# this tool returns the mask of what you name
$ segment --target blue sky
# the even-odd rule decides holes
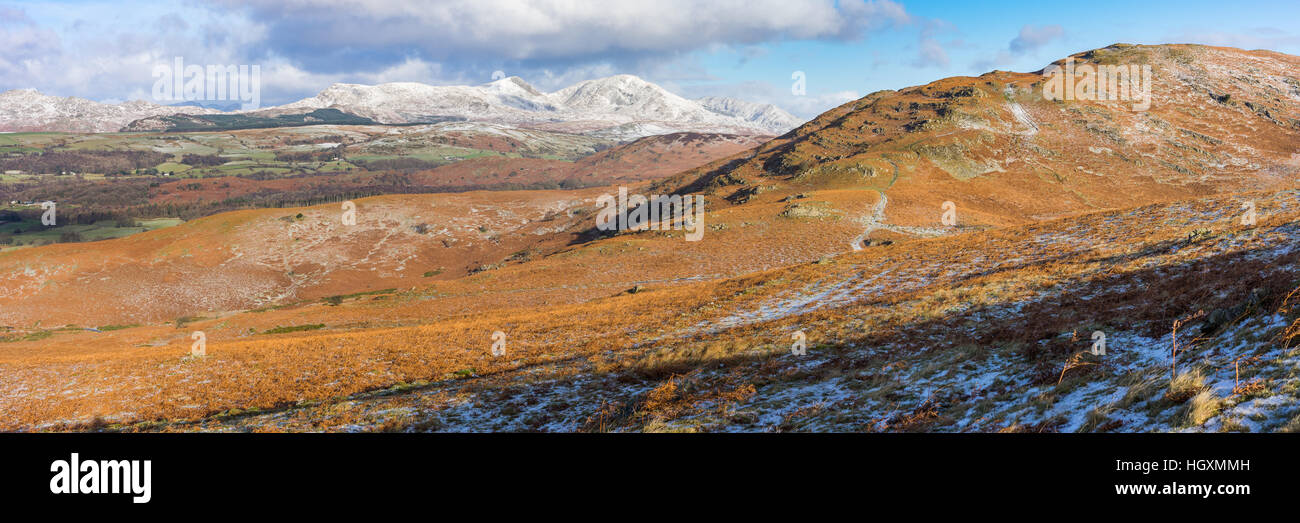
[[[415,81],[433,84],[470,84],[488,81],[495,70],[518,76],[547,91],[579,81],[619,73],[635,74],[687,97],[721,95],[774,103],[804,118],[879,89],[894,89],[955,75],[975,75],[994,69],[1031,71],[1065,55],[1114,43],[1203,43],[1300,54],[1300,2],[1119,1],[1055,2],[809,0],[570,2],[499,0],[408,2],[369,0],[220,0],[200,2],[86,1],[0,3],[0,90],[32,87],[47,93],[109,101],[151,98],[152,66],[182,55],[189,64],[260,65],[264,106],[307,97],[335,82]],[[806,75],[806,95],[791,93],[791,74],[799,70]]]

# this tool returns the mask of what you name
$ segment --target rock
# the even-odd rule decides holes
[[[747,202],[762,191],[761,187],[753,186],[746,187],[742,187],[726,198],[727,201],[736,204],[742,204]]]
[[[816,218],[829,216],[832,214],[824,209],[812,205],[804,204],[791,204],[784,209],[779,215],[783,217],[792,218]]]

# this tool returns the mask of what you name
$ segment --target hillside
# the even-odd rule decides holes
[[[960,228],[1017,225],[1071,214],[1218,193],[1283,186],[1294,181],[1300,150],[1300,58],[1269,52],[1195,46],[1131,46],[1119,44],[1073,56],[1077,64],[1145,64],[1154,70],[1151,109],[1136,113],[1127,101],[1050,101],[1043,98],[1044,75],[1036,73],[993,72],[977,77],[956,77],[898,91],[877,92],[839,107],[766,144],[747,157],[688,171],[657,185],[656,191],[703,191],[719,200],[768,203],[778,213],[777,201],[790,191],[840,189],[861,190],[860,204],[842,209],[884,237],[904,229],[880,226],[865,212],[878,193],[887,195],[884,224],[903,227],[938,227],[943,201],[955,202]]]
[[[1114,46],[1075,55],[1077,63],[1140,63],[1155,71],[1150,110],[1133,112],[1128,101],[1045,101],[1042,73],[996,72],[868,95],[755,147],[724,137],[684,135],[646,139],[581,158],[571,165],[603,171],[691,161],[701,144],[736,153],[661,179],[639,172],[615,179],[635,194],[700,193],[707,199],[702,241],[684,241],[684,230],[603,233],[594,229],[597,198],[618,188],[380,196],[356,199],[357,225],[343,225],[339,203],[225,213],[117,240],[0,252],[0,321],[8,333],[0,347],[0,412],[6,429],[452,431],[1300,431],[1296,300],[1300,298],[1300,58],[1275,53],[1195,46]],[[207,356],[189,357],[194,330],[205,335]],[[529,167],[514,160],[490,159],[493,172]],[[509,339],[503,354],[491,351],[497,330]],[[954,202],[955,225],[943,224],[944,202]]]
[[[121,131],[130,132],[165,131],[172,132],[212,131],[303,126],[314,125],[372,125],[378,123],[370,119],[353,115],[332,108],[328,108],[293,114],[286,113],[272,116],[260,116],[241,114],[215,114],[205,115],[181,114],[153,116],[133,121],[122,127]]]
[[[511,277],[481,275],[458,282],[342,297],[337,305],[322,302],[103,332],[59,331],[39,341],[3,343],[0,355],[8,380],[1,408],[11,428],[54,428],[163,419],[197,422],[132,424],[122,428],[141,430],[837,430],[1022,431],[1271,430],[1300,428],[1294,368],[1300,351],[1291,347],[1300,328],[1294,307],[1300,228],[1300,191],[1252,195],[1262,212],[1259,227],[1241,227],[1232,204],[1211,198],[1109,212],[872,249],[732,279],[670,285],[650,283],[647,290],[572,303],[577,285],[510,286]],[[1181,316],[1195,319],[1178,332],[1182,378],[1170,382],[1170,324]],[[198,360],[187,357],[192,330],[206,332],[208,356]],[[495,330],[509,333],[508,356],[494,358],[488,349]],[[1107,336],[1106,357],[1090,355],[1093,331]],[[807,356],[791,355],[792,333],[805,332]],[[309,331],[276,334],[293,325]]]
[[[186,179],[164,182],[149,190],[150,203],[194,203],[251,197],[268,192],[287,193],[309,187],[353,187],[357,192],[381,186],[397,178],[405,192],[459,192],[469,190],[500,190],[554,187],[578,188],[620,183],[632,183],[659,178],[752,148],[768,136],[682,133],[652,136],[617,145],[576,136],[532,130],[499,133],[497,129],[476,124],[440,124],[423,131],[414,127],[399,140],[388,137],[361,139],[348,145],[355,152],[355,164],[366,165],[376,157],[375,173],[330,172],[266,179],[235,176],[205,176],[202,180]],[[392,157],[401,173],[383,172],[384,160]],[[445,150],[449,155],[424,161],[430,155],[424,150]],[[400,163],[403,158],[416,158],[417,162]],[[241,135],[244,140],[258,140],[255,136]],[[255,167],[244,165],[242,169],[252,171]],[[335,129],[327,126],[320,133]]]
[[[342,204],[327,204],[305,209],[263,209],[225,213],[117,240],[55,245],[0,253],[0,281],[4,281],[0,324],[29,326],[61,324],[94,325],[153,323],[185,317],[255,308],[297,300],[422,283],[461,276],[520,252],[537,253],[553,252],[573,239],[553,221],[567,220],[566,203],[593,199],[588,193],[495,193],[475,192],[428,196],[392,196],[358,200],[356,225],[344,225]],[[94,296],[96,307],[68,308],[66,302]]]
[[[342,226],[340,202],[300,209],[261,209],[222,214],[118,240],[59,245],[0,253],[0,281],[9,282],[0,293],[0,304],[18,304],[22,307],[0,306],[0,325],[71,324],[86,325],[135,324],[260,307],[357,291],[405,286],[461,277],[485,267],[543,257],[583,238],[595,197],[609,188],[574,191],[512,191],[376,197],[357,200],[357,225]],[[404,178],[429,190],[475,185],[544,183],[571,180],[578,184],[636,183],[757,145],[758,140],[747,136],[681,134],[647,138],[592,154],[574,162],[538,159],[480,158],[460,161],[428,171],[412,172]],[[288,192],[298,188],[390,177],[384,174],[339,174],[266,180],[226,177],[176,180],[151,189],[155,203],[218,201],[272,191]],[[61,306],[67,299],[97,295],[98,307],[71,310]]]
[[[768,136],[685,133],[672,133],[649,136],[594,153],[572,162],[527,158],[486,157],[451,163],[414,176],[426,185],[449,187],[498,183],[528,184],[549,181],[564,182],[575,187],[621,183],[633,183],[660,178],[748,150],[764,142]]]

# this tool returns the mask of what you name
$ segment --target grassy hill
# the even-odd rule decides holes
[[[179,114],[154,117],[142,122],[133,122],[124,130],[133,131],[145,130],[175,132],[218,131],[288,127],[314,125],[373,125],[378,123],[370,119],[354,115],[332,108],[325,108],[299,114],[285,114],[269,116],[242,114],[220,114],[198,115]]]

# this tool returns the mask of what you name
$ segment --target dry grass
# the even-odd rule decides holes
[[[1167,401],[1177,404],[1181,404],[1202,393],[1206,387],[1205,382],[1205,378],[1200,370],[1191,370],[1179,374],[1170,381],[1164,397]]]
[[[1121,408],[1127,408],[1141,402],[1152,398],[1162,387],[1165,382],[1164,376],[1158,375],[1152,375],[1146,376],[1138,375],[1134,375],[1133,380],[1125,394],[1117,406]]]
[[[1188,426],[1201,426],[1211,418],[1217,415],[1222,406],[1222,400],[1211,391],[1207,390],[1203,390],[1191,398],[1184,407],[1183,418]]]
[[[1279,429],[1279,432],[1294,433],[1300,433],[1300,415],[1297,416],[1289,421],[1289,422]]]
[[[1061,370],[1080,347],[1060,333],[1090,332],[1100,317],[1116,328],[1159,331],[1159,325],[1195,306],[1223,306],[1253,287],[1281,288],[1295,280],[1292,273],[1269,274],[1266,268],[1297,266],[1295,258],[1256,260],[1232,254],[1270,247],[1280,240],[1269,229],[1237,237],[1231,252],[1170,251],[1180,231],[1149,228],[1149,223],[1178,219],[1183,213],[1157,205],[1137,213],[1114,211],[1008,229],[920,241],[839,256],[830,263],[794,265],[737,278],[657,286],[652,292],[621,294],[617,289],[598,299],[567,298],[540,309],[530,300],[493,300],[482,289],[505,293],[520,282],[547,278],[549,258],[509,268],[499,275],[340,302],[336,307],[317,303],[196,320],[187,329],[150,325],[103,333],[59,333],[39,342],[0,343],[2,429],[85,428],[98,416],[108,424],[226,419],[220,415],[234,409],[296,410],[318,430],[369,423],[363,414],[335,399],[422,382],[441,393],[474,395],[510,386],[576,376],[605,375],[659,392],[591,406],[591,430],[670,430],[713,427],[685,422],[696,419],[727,420],[770,388],[850,376],[871,387],[862,399],[898,405],[874,428],[888,430],[938,430],[963,417],[956,409],[970,400],[957,396],[935,400],[907,397],[913,384],[892,381],[904,373],[924,376],[979,363],[994,355],[1043,368],[1046,385],[1063,381]],[[1194,400],[1206,385],[1203,374],[1182,373],[1169,384],[1167,398],[1178,403]],[[1130,238],[1126,243],[1091,242],[1090,249],[1070,249],[1028,241],[1082,230],[1081,243],[1093,236]],[[1117,407],[1125,408],[1154,395],[1160,384],[1138,375]],[[816,292],[827,296],[779,315],[733,320]],[[788,418],[792,431],[844,413],[830,406]],[[825,291],[838,281],[869,286],[878,274],[889,274],[888,283],[839,298]],[[209,332],[208,357],[188,360],[189,328]],[[789,356],[790,332],[798,328],[809,332],[809,360]],[[275,326],[326,323],[321,331],[247,336]],[[386,430],[440,427],[440,422],[402,419],[374,424]],[[1091,366],[1070,370],[1063,380],[1106,378],[1107,369]],[[507,356],[491,356],[492,331],[509,332]],[[688,386],[674,377],[736,368],[735,377],[703,376]],[[449,314],[443,293],[464,292],[461,313]],[[1061,419],[1019,424],[1019,430],[1054,431]],[[1099,430],[1108,423],[1102,408],[1086,420],[1086,429]],[[980,422],[986,431],[1017,425],[1017,421],[993,418]],[[1014,387],[985,395],[1030,403]],[[1211,199],[1178,204],[1193,209],[1216,210],[1221,202]],[[798,361],[824,361],[815,372],[796,370]],[[849,347],[889,347],[867,357]],[[594,248],[624,246],[626,239],[601,240]],[[1017,303],[1019,315],[1000,317],[997,312]],[[1165,268],[1160,278],[1151,278],[1153,263]],[[1296,221],[1295,214],[1276,219],[1279,226]],[[1043,302],[1027,299],[1044,293],[1054,298]],[[392,401],[415,401],[398,392]],[[1131,287],[1142,292],[1103,293]],[[483,284],[476,296],[467,289]]]
[[[1109,417],[1115,407],[1109,405],[1105,405],[1094,408],[1087,413],[1085,421],[1078,432],[1094,432],[1098,431],[1109,424]]]

